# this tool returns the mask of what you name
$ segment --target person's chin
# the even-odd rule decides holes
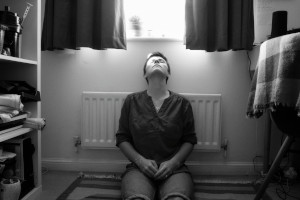
[[[165,73],[163,71],[159,70],[157,70],[153,71],[151,74],[150,73],[148,77],[150,78],[153,77],[157,77],[166,78],[167,77]]]
[[[157,68],[153,69],[153,70],[151,74],[152,74],[156,73],[161,74],[165,76],[167,76],[167,72],[166,72],[161,68]]]

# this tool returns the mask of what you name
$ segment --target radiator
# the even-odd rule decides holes
[[[130,93],[126,92],[82,92],[82,100],[81,133],[81,144],[83,148],[116,148],[115,143],[115,134],[118,128],[118,123],[122,105],[126,97]],[[189,100],[192,106],[195,122],[195,128],[198,141],[195,147],[195,149],[211,151],[219,151],[221,147],[221,94],[194,94],[180,93]]]

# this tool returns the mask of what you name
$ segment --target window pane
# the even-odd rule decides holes
[[[126,21],[127,37],[149,37],[172,38],[176,38],[183,39],[184,33],[184,23],[185,19],[184,12],[185,0],[124,0]],[[134,16],[138,16],[140,20],[141,24],[141,29],[140,34],[136,34],[133,29],[130,20]]]

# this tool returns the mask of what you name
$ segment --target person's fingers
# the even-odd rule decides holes
[[[157,170],[158,172],[158,167],[155,161],[151,161],[151,169],[153,173],[153,175],[156,174]]]
[[[158,170],[155,175],[154,174],[155,179],[164,179],[168,174],[168,170],[166,166],[162,164],[161,164],[160,168]]]
[[[154,174],[156,174],[157,170],[154,166],[150,165],[147,169],[147,170],[151,175],[153,178]]]
[[[156,173],[158,169],[157,170],[157,165],[155,161],[151,160],[150,160],[145,167],[144,173],[151,177],[155,177],[154,176]]]
[[[152,164],[156,170],[157,171],[158,170],[158,166],[156,162],[154,160],[150,161],[152,162]]]

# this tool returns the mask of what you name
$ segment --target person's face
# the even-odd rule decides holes
[[[156,56],[152,56],[147,62],[145,72],[146,70],[145,77],[145,78],[149,77],[155,73],[159,73],[162,74],[167,77],[169,76],[168,67],[166,60],[165,61],[162,57]]]

